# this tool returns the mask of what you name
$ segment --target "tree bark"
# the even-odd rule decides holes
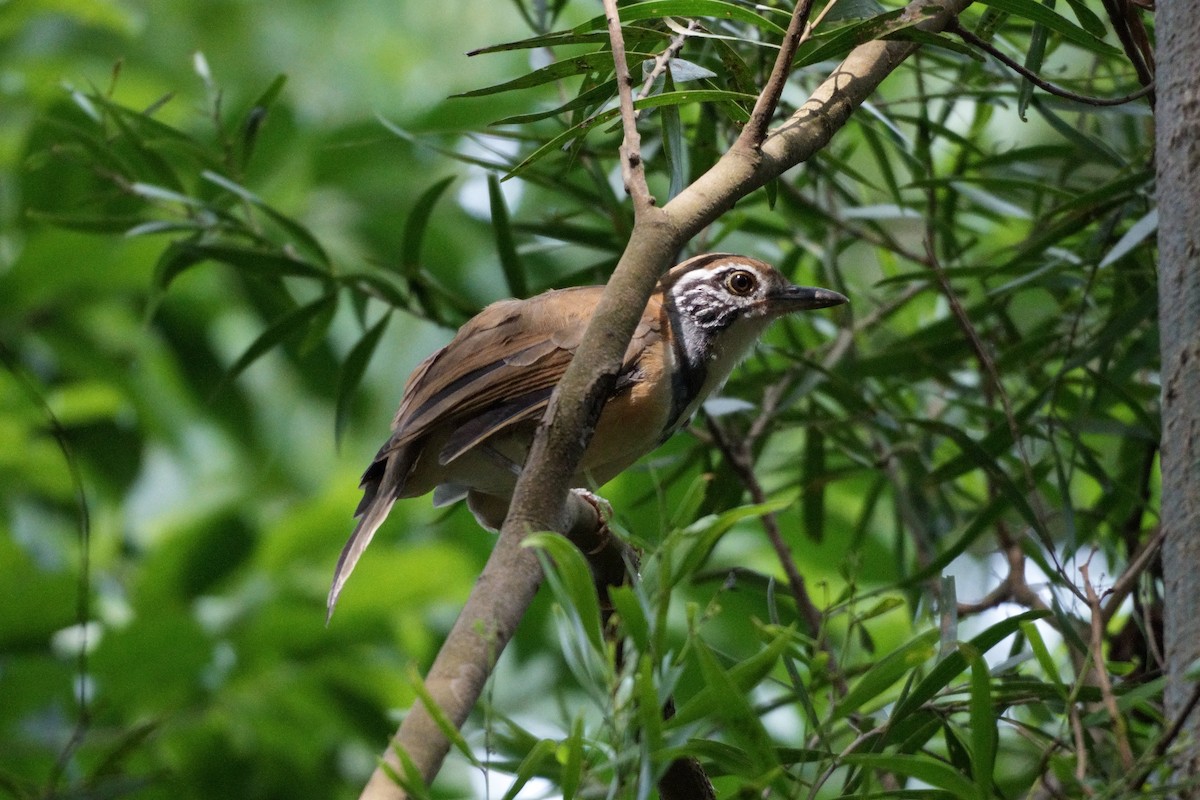
[[[1181,728],[1183,747],[1174,766],[1179,777],[1200,775],[1200,714],[1189,708],[1196,683],[1185,679],[1185,673],[1200,657],[1200,489],[1200,86],[1200,17],[1192,0],[1161,0],[1157,13],[1158,47],[1156,131],[1157,165],[1160,329],[1162,370],[1162,523],[1164,530],[1165,631],[1168,678],[1165,701],[1168,720],[1175,721],[1190,711]],[[1200,789],[1190,788],[1181,797],[1200,798]]]

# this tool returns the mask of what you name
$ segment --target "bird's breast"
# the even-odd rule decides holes
[[[644,349],[636,362],[631,365],[633,372],[627,387],[614,395],[605,405],[592,438],[581,462],[581,470],[590,483],[603,484],[657,446],[670,419],[674,400],[670,374],[672,354],[663,341],[659,339]]]

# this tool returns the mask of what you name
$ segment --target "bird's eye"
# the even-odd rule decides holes
[[[756,287],[757,282],[754,276],[750,272],[743,270],[738,270],[731,273],[726,277],[725,284],[727,289],[734,294],[741,296],[749,295]]]

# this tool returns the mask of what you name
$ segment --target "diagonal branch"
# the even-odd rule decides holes
[[[631,237],[572,361],[554,393],[517,484],[510,511],[488,562],[426,679],[427,691],[453,725],[461,725],[481,694],[488,675],[536,593],[542,577],[536,557],[520,543],[529,531],[568,530],[582,512],[568,486],[620,367],[624,353],[659,276],[686,243],[741,198],[818,152],[886,77],[920,46],[910,41],[872,41],[855,48],[835,71],[782,126],[768,134],[758,150],[733,147],[708,171],[661,209],[648,203],[640,208]],[[405,774],[401,762],[407,760],[426,784],[433,779],[450,745],[423,705],[411,709],[361,796],[373,800],[398,800],[407,796],[388,773]],[[972,0],[912,0],[907,13],[928,16],[920,27],[939,31]]]
[[[1004,53],[987,41],[977,36],[963,27],[956,20],[947,26],[946,30],[957,35],[966,42],[986,52],[1042,90],[1053,95],[1084,104],[1101,107],[1122,105],[1151,94],[1155,88],[1153,80],[1138,90],[1120,97],[1106,98],[1083,95],[1060,87],[1044,79]]]
[[[623,139],[620,149],[621,168],[624,185],[634,204],[635,219],[647,209],[655,205],[655,198],[650,194],[645,175],[645,169],[640,150],[640,135],[637,129],[637,114],[634,108],[632,94],[633,80],[629,70],[616,0],[603,0],[604,8],[612,51],[617,85],[620,113],[623,129]]]
[[[735,146],[758,149],[766,137],[768,126],[777,109],[779,101],[791,71],[793,61],[804,34],[810,14],[813,0],[800,0],[794,10],[771,73],[755,104],[749,120],[742,130]]]

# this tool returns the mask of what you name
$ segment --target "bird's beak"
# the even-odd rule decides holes
[[[772,314],[785,314],[799,311],[825,308],[843,304],[848,302],[848,298],[836,291],[820,288],[789,285],[780,291],[772,294],[769,301]]]

